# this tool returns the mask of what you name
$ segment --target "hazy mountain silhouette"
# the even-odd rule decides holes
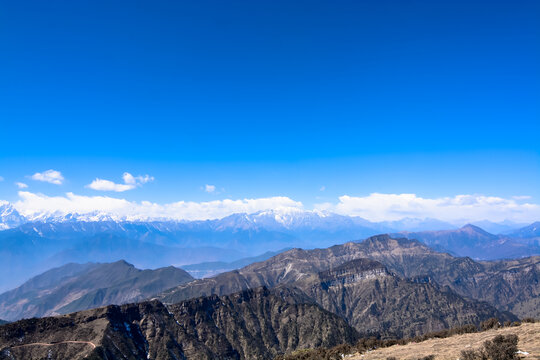
[[[70,264],[50,270],[25,282],[22,286],[0,295],[0,317],[11,321],[24,318],[61,314],[112,304],[120,304],[138,301],[176,285],[191,281],[193,278],[185,271],[171,266],[154,270],[140,270],[124,261],[118,261],[113,263],[97,264],[93,263],[81,264]]]

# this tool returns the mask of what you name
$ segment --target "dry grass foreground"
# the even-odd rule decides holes
[[[390,357],[394,357],[399,360],[416,359],[431,355],[435,355],[435,359],[450,359],[454,360],[459,359],[462,350],[477,349],[482,347],[484,341],[493,339],[497,335],[515,334],[519,337],[518,350],[528,353],[528,355],[520,354],[521,357],[527,359],[540,359],[540,322],[535,323],[524,323],[520,326],[516,327],[508,327],[476,333],[457,335],[448,338],[427,340],[419,343],[410,343],[406,345],[396,345],[371,351],[364,354],[357,354],[344,358],[350,360],[370,360],[381,359],[385,360]]]

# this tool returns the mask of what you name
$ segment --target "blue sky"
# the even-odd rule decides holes
[[[425,198],[453,197],[464,193],[508,198],[527,195],[531,203],[540,204],[540,3],[536,1],[300,1],[193,2],[179,1],[50,1],[0,2],[0,123],[0,199],[16,202],[20,198],[15,181],[29,185],[24,191],[58,197],[68,192],[88,196],[102,195],[163,203],[182,200],[198,202],[229,198],[234,199],[286,196],[309,207],[322,202],[337,202],[338,196],[367,196],[372,193],[398,194],[413,193]],[[124,171],[136,176],[149,174],[154,180],[120,193],[97,191],[87,186],[97,178],[121,183]],[[64,178],[61,185],[31,180],[30,175],[50,169],[58,170]],[[212,193],[204,191],[206,184],[216,186]]]

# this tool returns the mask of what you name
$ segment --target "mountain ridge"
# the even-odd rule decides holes
[[[29,280],[16,289],[0,294],[0,317],[13,321],[21,318],[40,317],[50,315],[63,314],[111,304],[120,304],[142,300],[158,292],[175,285],[193,280],[191,276],[184,270],[172,267],[167,267],[154,270],[140,270],[123,260],[112,263],[104,263],[70,264],[50,270]]]
[[[171,359],[270,359],[277,355],[291,352],[299,348],[336,345],[345,342],[353,343],[357,338],[357,332],[338,316],[322,309],[313,303],[293,303],[284,299],[283,295],[264,288],[258,288],[220,297],[216,296],[197,298],[167,307],[158,301],[153,301],[117,306],[113,305],[51,318],[24,320],[0,327],[0,359],[9,358],[39,359],[49,356],[57,358],[132,359],[152,358],[158,360]],[[53,343],[61,344],[72,341],[69,346],[42,346]],[[27,346],[35,343],[39,346]]]
[[[506,261],[477,262],[467,257],[455,257],[449,254],[435,251],[418,241],[404,238],[395,239],[387,235],[372,236],[361,242],[351,242],[322,249],[305,250],[301,249],[293,249],[279,254],[265,261],[252,264],[240,269],[220,274],[212,278],[195,280],[188,284],[178,286],[163,292],[157,298],[166,303],[173,303],[194,297],[215,294],[219,295],[261,286],[274,287],[280,285],[289,285],[313,275],[359,258],[366,258],[380,262],[391,272],[403,278],[427,277],[432,279],[442,288],[447,287],[458,295],[482,301],[486,301],[502,311],[516,311],[519,316],[525,317],[534,315],[535,308],[533,304],[540,298],[540,256]]]
[[[0,225],[0,229],[12,228],[25,223],[46,223],[51,224],[83,222],[147,223],[192,224],[205,224],[214,225],[212,230],[219,231],[231,227],[239,229],[263,227],[269,230],[299,228],[320,228],[325,223],[329,226],[337,227],[352,226],[362,227],[379,232],[406,231],[448,230],[457,229],[456,224],[432,218],[413,218],[405,217],[399,220],[373,222],[357,216],[342,215],[324,210],[305,210],[297,208],[283,208],[263,210],[251,213],[236,213],[220,218],[205,220],[190,220],[161,217],[151,217],[145,216],[133,217],[118,216],[111,213],[95,211],[86,213],[69,213],[47,212],[35,213],[25,216],[19,213],[11,203],[0,200]],[[523,225],[505,220],[498,227],[508,232],[512,229],[519,229]],[[2,215],[12,213],[13,221],[8,225]],[[497,223],[484,220],[476,223],[497,227]]]
[[[506,235],[498,235],[492,234],[477,226],[472,224],[467,224],[458,229],[434,231],[412,232],[402,232],[395,234],[411,239],[419,240],[435,249],[442,251],[448,251],[456,255],[467,256],[481,260],[494,259],[526,257],[527,256],[540,255],[540,244],[533,241],[524,241],[518,238],[513,238]]]

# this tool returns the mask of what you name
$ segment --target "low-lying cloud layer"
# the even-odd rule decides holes
[[[84,196],[68,193],[64,196],[50,197],[42,194],[20,191],[18,194],[21,199],[13,205],[24,215],[32,217],[42,213],[55,214],[61,215],[71,213],[87,214],[97,212],[109,214],[115,217],[128,220],[139,219],[149,220],[154,219],[193,220],[215,219],[220,218],[236,213],[252,213],[263,210],[285,208],[302,208],[302,203],[294,201],[286,197],[276,197],[253,199],[230,200],[230,199],[201,202],[180,201],[167,204],[159,204],[146,201],[136,202],[105,196]]]
[[[519,222],[531,222],[540,220],[540,205],[528,202],[528,197],[505,198],[480,195],[460,195],[452,197],[432,198],[423,198],[413,194],[386,194],[374,193],[364,197],[342,196],[334,203],[324,203],[315,205],[314,210],[331,212],[351,216],[359,216],[371,221],[389,221],[407,218],[436,218],[448,222],[474,221],[488,219],[492,221],[512,220]],[[303,204],[287,197],[273,197],[253,199],[240,199],[236,200],[226,199],[203,202],[181,201],[165,204],[160,204],[147,201],[138,202],[106,196],[85,196],[68,193],[64,196],[48,196],[20,190],[19,194],[20,200],[13,204],[22,214],[31,217],[46,213],[62,215],[70,213],[87,214],[97,212],[110,215],[116,218],[130,220],[172,219],[177,220],[200,220],[221,218],[236,213],[253,213],[259,211],[273,209],[305,209]]]
[[[407,218],[434,218],[452,222],[464,220],[471,221],[477,221],[486,219],[494,221],[512,220],[522,222],[535,221],[540,219],[540,205],[526,202],[528,197],[501,198],[501,197],[478,195],[459,195],[452,197],[430,198],[423,198],[413,194],[389,194],[373,193],[368,196],[362,197],[355,197],[346,195],[339,197],[338,203],[325,203],[316,205],[316,209],[323,210],[351,216],[359,216],[372,221],[389,221]]]

